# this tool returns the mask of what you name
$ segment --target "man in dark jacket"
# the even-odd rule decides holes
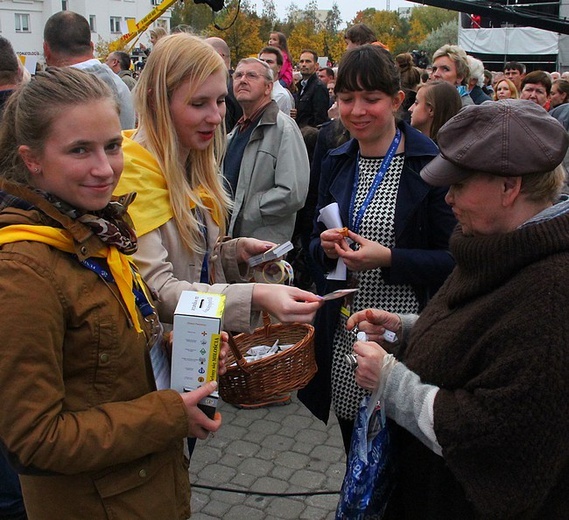
[[[296,105],[297,111],[296,121],[299,127],[310,126],[316,127],[328,120],[329,95],[326,87],[318,78],[316,72],[318,68],[318,56],[316,52],[312,50],[303,50],[300,56],[299,64],[302,80],[297,83]]]

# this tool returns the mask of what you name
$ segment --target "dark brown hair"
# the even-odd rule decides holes
[[[353,43],[359,45],[371,44],[377,40],[376,36],[372,29],[363,23],[359,23],[352,26],[347,29],[344,38],[349,40]]]
[[[399,70],[395,64],[390,53],[378,45],[363,45],[347,51],[343,56],[339,65],[335,88],[335,93],[359,91],[380,91],[391,96],[395,95],[401,88],[401,84]]]
[[[82,15],[69,11],[61,11],[53,15],[48,19],[44,28],[44,40],[52,51],[56,53],[68,56],[82,56],[91,51],[91,33],[88,21]]]
[[[551,89],[552,83],[549,74],[543,71],[539,70],[535,70],[527,74],[523,79],[521,83],[521,89],[522,91],[526,84],[540,84],[544,86],[546,90],[547,95],[549,96]]]
[[[433,120],[431,125],[430,138],[436,142],[438,133],[440,129],[446,122],[457,114],[462,107],[461,99],[457,89],[453,85],[441,80],[430,82],[421,87],[425,95],[425,102],[433,108]]]

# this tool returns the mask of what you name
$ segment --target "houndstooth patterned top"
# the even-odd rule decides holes
[[[399,184],[404,162],[404,154],[399,154],[394,157],[382,181],[364,214],[360,226],[359,235],[378,242],[391,249],[395,244],[394,215]],[[353,343],[357,340],[354,331],[348,332],[345,328],[347,317],[342,314],[337,326],[333,344],[332,387],[332,402],[336,415],[343,419],[355,419],[361,401],[367,392],[356,384],[353,371],[345,360],[345,354],[352,353]],[[384,309],[392,312],[417,313],[419,305],[411,285],[387,285],[381,275],[381,268],[350,273],[356,279],[359,290],[354,296],[350,309],[351,313],[371,307]],[[365,199],[383,159],[359,157],[359,177],[354,206],[354,214],[358,211]]]

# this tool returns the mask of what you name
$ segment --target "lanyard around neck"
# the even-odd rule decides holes
[[[197,206],[195,212],[198,224],[204,238],[205,246],[205,251],[204,256],[202,261],[202,265],[200,273],[200,283],[209,284],[209,250],[208,231],[206,222],[203,213]]]
[[[358,150],[356,164],[356,168],[350,206],[350,215],[353,226],[353,232],[358,233],[366,210],[373,199],[377,190],[382,182],[401,141],[401,132],[399,128],[396,128],[396,132],[392,142],[376,174],[372,184],[367,194],[365,199],[356,214],[354,214],[357,189],[359,181],[359,170],[360,154]]]
[[[145,294],[141,284],[133,270],[133,285],[132,290],[135,300],[135,302],[141,313],[145,318],[154,313],[154,309]],[[104,268],[96,261],[92,258],[88,258],[79,262],[82,264],[82,265],[92,271],[108,283],[117,283],[109,270]]]

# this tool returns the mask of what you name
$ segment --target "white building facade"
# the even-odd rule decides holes
[[[161,0],[0,0],[0,34],[11,42],[17,54],[24,56],[32,56],[43,57],[43,31],[45,23],[50,16],[59,11],[68,10],[81,14],[88,20],[91,27],[92,40],[95,45],[101,40],[112,41],[119,38],[124,32],[128,32],[126,28],[127,20],[139,21],[152,11]],[[167,11],[150,26],[164,26],[169,32],[170,26],[170,11]],[[139,41],[145,45],[149,45],[148,34],[143,34]]]

